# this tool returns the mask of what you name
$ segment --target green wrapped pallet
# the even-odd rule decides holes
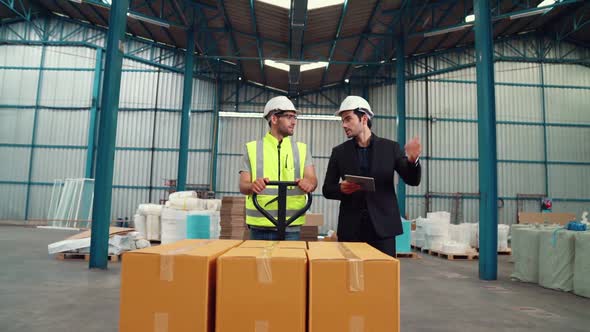
[[[575,235],[575,250],[574,273],[573,283],[574,293],[577,295],[590,298],[590,230],[585,232],[577,232]]]
[[[540,232],[539,239],[539,285],[547,288],[569,292],[573,290],[575,241],[575,236],[576,232],[563,229],[555,230],[544,230]]]
[[[539,238],[540,230],[532,226],[531,225],[530,227],[513,227],[512,232],[512,253],[514,260],[514,270],[511,277],[520,281],[527,282],[536,283],[538,282],[539,260]]]

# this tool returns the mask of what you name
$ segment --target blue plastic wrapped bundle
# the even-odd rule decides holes
[[[399,253],[410,253],[411,251],[411,222],[402,218],[403,234],[397,236],[396,239],[396,252]]]
[[[211,236],[210,229],[211,219],[211,215],[207,214],[202,214],[191,214],[187,216],[186,228],[187,239],[209,239]]]

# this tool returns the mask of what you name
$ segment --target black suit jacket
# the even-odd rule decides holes
[[[369,176],[375,179],[375,192],[357,192],[350,195],[343,194],[340,190],[340,181],[346,175],[360,175],[360,165],[356,148],[356,143],[354,139],[349,140],[333,148],[323,186],[323,195],[328,199],[341,200],[340,204],[337,235],[342,242],[357,238],[357,233],[360,227],[361,215],[361,209],[366,206],[377,235],[381,238],[395,237],[403,232],[394,184],[394,174],[396,170],[407,185],[418,186],[421,178],[421,168],[419,163],[416,165],[408,161],[398,143],[372,134],[373,138]]]

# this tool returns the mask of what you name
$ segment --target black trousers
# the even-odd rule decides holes
[[[359,228],[354,237],[347,239],[343,238],[339,238],[339,241],[346,242],[365,242],[384,253],[395,258],[396,256],[396,237],[385,238],[381,238],[377,235],[369,214],[366,210],[361,213],[361,222]]]

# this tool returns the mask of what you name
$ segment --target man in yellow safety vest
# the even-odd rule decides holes
[[[265,106],[263,117],[268,123],[270,130],[261,140],[248,142],[240,171],[240,192],[248,196],[246,202],[246,222],[250,229],[250,238],[254,240],[278,240],[278,233],[276,227],[255,208],[252,198],[253,193],[257,193],[259,204],[268,212],[276,218],[278,214],[277,187],[266,185],[270,181],[295,181],[299,185],[287,191],[287,219],[306,205],[306,194],[314,191],[317,186],[317,179],[311,154],[304,143],[292,141],[290,137],[294,132],[297,121],[297,111],[293,103],[286,96],[279,96],[269,100]],[[287,227],[286,240],[300,240],[300,226],[305,223],[305,215],[297,219]]]

